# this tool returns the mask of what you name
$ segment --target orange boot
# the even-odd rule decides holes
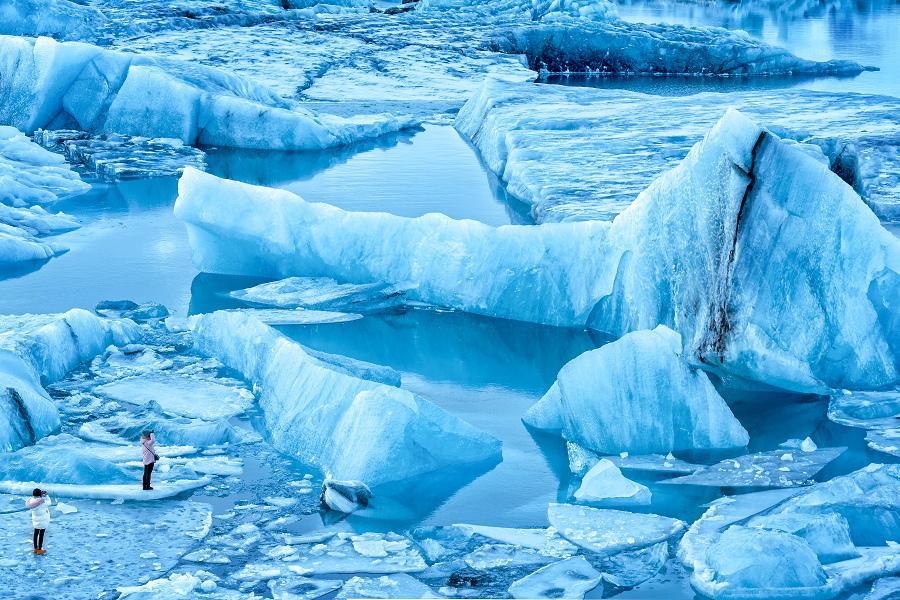
[[[35,553],[39,555],[41,555],[46,554],[46,550],[42,549],[37,549],[39,550],[35,550]]]

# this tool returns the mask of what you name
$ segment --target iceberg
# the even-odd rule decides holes
[[[201,316],[193,328],[194,345],[201,353],[214,356],[252,382],[259,390],[259,403],[265,414],[266,424],[275,446],[309,464],[318,466],[331,477],[341,480],[359,480],[370,486],[401,480],[456,465],[498,460],[500,452],[500,442],[427,401],[404,390],[348,374],[345,370],[307,354],[302,347],[261,322],[239,313],[217,312]]]
[[[575,499],[580,502],[609,506],[646,505],[651,504],[651,492],[647,487],[625,478],[617,467],[607,459],[602,459],[587,472],[574,495]]]
[[[568,504],[550,504],[548,508],[548,516],[550,523],[567,540],[588,551],[604,556],[651,546],[669,539],[681,533],[687,525],[682,521],[654,514],[642,514],[610,509],[600,509]]]
[[[509,594],[514,598],[532,599],[545,598],[583,598],[585,594],[601,583],[601,574],[591,566],[583,556],[577,556],[548,565],[523,578],[516,581],[509,587]]]
[[[886,96],[818,92],[800,89],[759,90],[723,94],[711,92],[682,96],[651,95],[625,90],[542,84],[520,84],[488,79],[474,92],[456,116],[455,127],[478,148],[488,168],[504,181],[510,194],[531,207],[532,215],[538,223],[587,220],[613,220],[659,175],[678,164],[692,147],[728,108],[736,108],[783,138],[796,140],[856,190],[882,220],[900,220],[900,196],[897,173],[900,168],[900,158],[893,116],[900,108],[900,99]]]
[[[808,485],[819,471],[842,454],[846,449],[845,447],[817,449],[809,452],[788,452],[783,449],[745,455],[725,460],[710,466],[702,468],[689,475],[667,480],[663,483],[737,488],[748,487],[788,487]]]
[[[900,288],[900,242],[885,230],[854,190],[818,160],[733,110],[729,111],[677,167],[659,177],[613,222],[550,223],[537,226],[490,226],[433,215],[411,219],[378,213],[349,213],[331,206],[308,203],[289,192],[222,180],[188,168],[180,179],[175,214],[187,223],[196,266],[206,272],[267,277],[326,276],[345,282],[402,282],[413,286],[407,296],[431,305],[550,325],[587,327],[616,336],[664,324],[681,334],[685,360],[708,369],[794,391],[821,392],[830,388],[869,389],[890,385],[900,380],[900,338],[894,302]]]
[[[832,394],[828,410],[828,418],[833,422],[848,426],[867,430],[866,439],[868,446],[874,450],[900,457],[900,396],[900,392],[894,391],[841,393]]]
[[[559,431],[565,439],[587,449],[606,454],[622,452],[648,453],[698,449],[737,448],[745,446],[750,441],[747,433],[733,415],[704,372],[689,365],[681,355],[681,337],[667,327],[661,326],[653,330],[629,333],[618,340],[573,359],[560,370],[556,385],[522,418],[531,427]],[[548,422],[547,415],[555,415]]]
[[[0,121],[30,133],[38,129],[78,129],[94,133],[109,133],[156,138],[171,138],[193,146],[198,144],[245,148],[293,150],[314,150],[343,145],[415,125],[414,120],[384,115],[348,119],[329,115],[317,115],[283,99],[270,89],[214,68],[172,59],[118,52],[79,42],[57,42],[44,36],[36,40],[0,35]]]

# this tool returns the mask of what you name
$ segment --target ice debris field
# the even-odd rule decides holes
[[[0,0],[0,597],[16,599],[110,599],[591,598],[881,600],[900,598],[900,231],[900,5],[889,0],[772,2],[709,0],[224,0]],[[25,503],[37,487],[52,500],[32,510]],[[153,431],[153,450],[141,451],[146,431]],[[151,490],[140,484],[152,460]]]

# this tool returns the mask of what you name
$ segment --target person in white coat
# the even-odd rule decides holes
[[[31,512],[32,523],[34,528],[33,540],[34,550],[35,554],[42,555],[46,553],[43,546],[45,530],[49,527],[51,515],[50,514],[50,508],[52,501],[47,492],[35,487],[31,498],[26,499],[26,506]]]

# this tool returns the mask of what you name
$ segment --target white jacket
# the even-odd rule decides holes
[[[45,529],[49,527],[51,516],[50,511],[50,507],[52,503],[52,499],[48,496],[39,498],[33,497],[26,500],[26,505],[31,511],[32,522],[35,529]]]

